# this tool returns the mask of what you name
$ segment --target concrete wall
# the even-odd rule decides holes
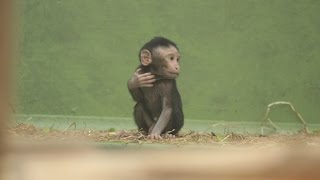
[[[125,0],[110,0],[106,1],[96,0],[87,1],[69,0],[29,0],[21,3],[23,22],[23,32],[21,36],[21,59],[18,78],[20,103],[18,108],[20,113],[31,114],[89,116],[114,116],[131,117],[133,102],[126,89],[126,81],[133,72],[138,63],[137,52],[144,42],[157,35],[165,36],[177,42],[182,52],[182,73],[178,80],[178,84],[183,100],[184,110],[187,118],[233,121],[260,121],[263,117],[267,104],[276,101],[283,100],[292,102],[309,123],[319,123],[320,110],[320,35],[320,1],[310,0],[179,0],[172,1],[142,0],[137,1]],[[288,107],[278,107],[272,114],[274,121],[296,121]]]

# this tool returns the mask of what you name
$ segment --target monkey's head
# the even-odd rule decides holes
[[[180,72],[180,55],[179,50],[176,44],[173,42],[165,38],[161,37],[155,37],[144,45],[141,49],[139,53],[140,62],[143,68],[144,69],[161,78],[169,79],[173,79],[177,78]]]

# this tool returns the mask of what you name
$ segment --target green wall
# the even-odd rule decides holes
[[[315,0],[148,0],[26,0],[21,5],[22,27],[19,70],[18,78],[19,112],[25,114],[130,117],[132,113],[133,102],[126,88],[126,82],[138,64],[137,54],[140,47],[153,36],[161,35],[176,41],[181,50],[182,58],[182,73],[178,80],[178,84],[182,98],[186,119],[203,119],[233,121],[261,121],[268,103],[281,100],[292,102],[308,123],[320,123],[320,109],[320,1]],[[279,121],[292,121],[296,120],[287,107],[278,107],[272,115]]]

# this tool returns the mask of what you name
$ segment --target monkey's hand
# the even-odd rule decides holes
[[[154,127],[156,123],[157,122],[154,122],[149,129],[149,133],[148,137],[151,139],[153,139],[157,140],[158,139],[162,139],[161,135],[159,134],[161,133],[153,132]]]
[[[142,69],[140,68],[136,70],[136,71],[128,82],[128,88],[132,90],[141,87],[153,87],[153,83],[156,81],[155,76],[150,73],[150,72],[142,74],[139,74],[139,71]]]
[[[148,135],[149,138],[153,140],[153,139],[156,140],[162,139],[161,135],[159,134],[161,133],[152,133]]]

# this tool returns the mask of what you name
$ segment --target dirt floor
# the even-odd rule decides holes
[[[137,130],[133,130],[123,131],[125,130],[117,131],[110,129],[105,131],[85,130],[87,129],[79,130],[75,128],[76,124],[72,124],[65,130],[58,130],[47,128],[36,128],[34,125],[21,123],[21,124],[16,125],[9,129],[9,134],[13,135],[13,137],[24,140],[40,142],[43,141],[47,142],[50,141],[81,141],[99,143],[105,143],[146,145],[151,144],[178,146],[209,146],[214,145],[219,146],[240,145],[256,147],[256,148],[267,147],[279,144],[285,145],[296,144],[316,147],[320,147],[320,132],[315,132],[311,133],[301,132],[295,134],[281,135],[277,134],[265,136],[257,135],[249,135],[251,134],[243,135],[237,134],[230,132],[222,135],[218,135],[213,132],[210,133],[206,132],[197,132],[189,130],[182,131],[174,138],[164,138],[160,140],[152,140]]]

